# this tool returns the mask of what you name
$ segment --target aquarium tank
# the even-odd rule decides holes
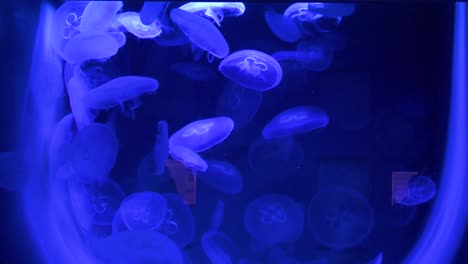
[[[257,2],[202,2],[18,0],[2,2],[0,31],[3,87],[1,94],[2,137],[0,155],[1,263],[158,264],[425,264],[468,263],[465,229],[468,215],[467,129],[468,113],[467,54],[468,10],[467,3],[443,2]]]

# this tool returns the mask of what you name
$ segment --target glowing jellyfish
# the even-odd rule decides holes
[[[211,217],[211,221],[209,231],[215,232],[220,230],[220,227],[223,221],[224,217],[225,205],[223,201],[222,200],[218,200],[217,202],[214,210]]]
[[[258,91],[266,91],[274,88],[282,81],[283,72],[279,63],[272,57],[262,52],[254,50],[241,50],[231,54],[222,61],[219,66],[219,71],[226,77],[236,83],[246,88]]]
[[[218,100],[217,107],[217,115],[222,116],[227,116],[231,118],[235,124],[236,129],[242,128],[246,125],[253,119],[260,107],[263,100],[263,93],[244,88],[236,84],[229,82],[224,88]]]
[[[197,46],[215,57],[222,58],[226,57],[229,53],[229,46],[225,39],[218,29],[210,22],[204,18],[178,8],[176,8],[171,10],[170,16],[173,22],[179,26],[179,27],[190,40]]]
[[[170,69],[174,72],[190,80],[197,81],[211,81],[216,80],[217,74],[215,70],[208,66],[199,63],[189,62],[178,62],[180,63],[175,63],[170,66]]]
[[[112,225],[113,218],[125,196],[124,192],[118,184],[111,179],[107,178],[102,180],[92,180],[90,181],[84,180],[76,174],[69,177],[68,184],[68,191],[74,214],[80,226],[85,230],[89,230],[92,225],[108,226]]]
[[[188,245],[194,240],[195,236],[195,223],[193,215],[191,209],[186,205],[182,199],[179,194],[173,193],[167,193],[163,195],[167,202],[167,212],[164,220],[158,229],[158,231],[166,235],[170,238],[182,248]]]
[[[301,68],[304,68],[308,70],[320,72],[326,70],[331,66],[333,59],[334,55],[334,51],[330,48],[319,45],[312,41],[302,41],[298,43],[296,51],[279,51],[272,54],[272,55],[277,61],[281,63],[285,63],[292,62],[301,66]]]
[[[315,106],[298,106],[296,107],[290,108],[276,115],[264,128],[262,134],[265,139],[277,138],[291,136],[297,134],[301,134],[308,133],[316,129],[327,126],[329,121],[328,115],[320,108]]]
[[[159,82],[155,79],[147,77],[133,76],[124,76],[112,80],[90,91],[84,99],[84,103],[91,109],[109,109],[120,105],[127,101],[134,99],[146,93],[155,93],[159,87]]]
[[[68,42],[64,48],[63,53],[63,57],[68,63],[73,64],[79,64],[87,60],[94,59],[104,59],[110,57],[114,55],[118,52],[119,47],[119,43],[110,34],[103,32],[89,32],[85,33],[80,33],[72,38]]]
[[[140,14],[136,12],[125,12],[117,15],[116,18],[119,23],[129,32],[139,38],[144,39],[151,39],[156,37],[160,35],[162,31],[161,30],[161,26],[158,21],[154,21],[151,25],[144,25],[140,20]]]
[[[427,202],[434,198],[436,194],[437,189],[436,185],[432,179],[426,176],[415,176],[409,180],[408,187],[408,191],[407,196],[397,203],[408,206],[413,206],[422,204]]]
[[[196,152],[200,152],[206,150],[223,141],[230,135],[234,127],[234,123],[232,119],[228,117],[216,117],[214,118],[204,119],[193,122],[185,126],[176,132],[170,137],[169,142],[170,146],[175,145],[184,146]]]
[[[316,240],[320,243],[328,247],[335,249],[340,249],[353,247],[359,244],[369,235],[374,223],[374,213],[367,199],[358,192],[348,188],[334,187],[324,189],[317,193],[311,201],[308,210],[308,221],[310,229]]]
[[[145,25],[150,25],[155,22],[158,23],[160,18],[162,18],[167,8],[170,3],[168,2],[155,2],[145,1],[143,4],[140,14],[140,19],[142,24]]]
[[[279,194],[270,194],[259,197],[248,204],[244,217],[244,222],[246,230],[252,238],[261,241],[270,245],[281,243],[291,243],[297,240],[303,232],[304,228],[304,210],[301,205],[285,195]]]
[[[241,16],[245,11],[245,5],[241,2],[190,2],[179,7],[179,8],[186,11],[208,17],[212,20],[219,26],[221,26],[221,22],[223,21],[224,17],[235,16]]]
[[[311,12],[331,17],[349,16],[353,14],[355,10],[355,4],[349,3],[308,3],[308,8]]]
[[[208,166],[207,162],[197,154],[197,153],[186,147],[178,145],[170,145],[170,155],[176,160],[181,162],[185,166],[194,170],[195,171],[199,170],[200,171],[204,172],[207,170]]]
[[[243,188],[243,183],[242,176],[239,170],[232,164],[226,161],[212,160],[207,160],[208,166],[207,171],[203,174],[198,177],[204,183],[214,189],[220,192],[231,194],[237,194],[241,192]]]
[[[93,89],[100,86],[109,81],[120,76],[120,72],[118,66],[110,60],[103,62],[95,60],[91,60],[79,65],[82,71],[86,76],[91,88]]]
[[[155,174],[160,177],[164,172],[165,168],[165,164],[169,155],[169,143],[168,130],[168,126],[167,122],[163,120],[158,122],[155,142],[153,150],[154,152],[154,162]]]
[[[153,230],[158,228],[164,221],[167,211],[167,203],[165,198],[160,194],[153,192],[138,192],[126,197],[121,206],[121,216],[123,221],[129,230]]]
[[[182,253],[177,244],[165,235],[158,232],[148,232],[139,230],[139,231],[120,232],[99,240],[91,241],[90,246],[91,251],[98,259],[104,263],[126,264],[131,263],[144,263],[167,264],[184,264],[184,259]]]
[[[120,48],[126,44],[126,37],[124,33],[120,32],[108,32],[109,35],[113,37],[116,41],[118,45],[119,49]]]
[[[61,119],[55,126],[49,145],[48,153],[49,159],[49,169],[51,174],[54,174],[57,169],[64,164],[69,161],[71,153],[72,145],[72,141],[76,135],[77,131],[75,120],[72,114],[68,114]]]
[[[281,40],[285,42],[293,43],[298,41],[302,36],[302,34],[295,21],[288,17],[278,13],[272,8],[268,8],[265,12],[265,19],[271,31]]]
[[[81,32],[88,32],[97,31],[104,32],[108,29],[111,24],[113,19],[116,14],[123,6],[122,1],[91,1],[86,7],[82,13],[81,22]]]
[[[118,144],[118,140],[113,129],[108,126],[103,124],[95,123],[81,129],[77,134],[72,143],[70,161],[75,171],[82,177],[99,178],[105,177],[110,172],[114,165],[117,157],[119,147]]]
[[[300,25],[309,24],[313,25],[316,31],[321,32],[328,32],[336,29],[342,20],[342,16],[329,16],[319,13],[311,11],[311,7],[315,6],[315,10],[319,9],[319,6],[328,5],[321,3],[295,3],[290,6],[284,11],[283,15],[298,21]]]
[[[202,237],[201,242],[203,250],[211,262],[213,264],[224,264],[237,263],[239,256],[240,252],[238,247],[232,239],[225,234],[220,232],[206,232]]]
[[[25,162],[19,153],[13,152],[0,152],[0,188],[1,188],[13,191],[17,191],[21,190],[22,186],[25,184],[26,180],[27,173],[25,169]]]
[[[77,125],[78,129],[80,129],[93,123],[96,115],[89,110],[86,106],[83,101],[83,99],[86,95],[90,89],[90,85],[86,77],[82,71],[79,65],[74,67],[73,76],[69,81],[68,90],[70,105],[73,114]]]

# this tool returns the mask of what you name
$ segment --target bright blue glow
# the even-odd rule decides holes
[[[208,170],[203,174],[198,177],[203,183],[220,192],[231,194],[237,194],[241,192],[243,188],[243,181],[242,176],[239,170],[232,164],[226,161],[212,160],[207,160],[208,166]]]
[[[451,97],[448,130],[444,165],[438,194],[431,215],[421,236],[403,263],[451,263],[465,230],[467,221],[467,212],[466,208],[467,200],[467,158],[467,112],[468,89],[467,74],[467,37],[467,11],[468,7],[466,3],[459,2],[455,4],[454,36]]]
[[[126,37],[124,33],[120,32],[108,32],[108,34],[114,38],[117,43],[119,48],[123,47],[126,43]]]
[[[140,14],[140,19],[142,24],[145,25],[150,25],[155,22],[156,22],[157,25],[163,17],[168,5],[171,3],[167,2],[153,2],[145,1],[142,7]]]
[[[225,206],[224,201],[220,200],[218,200],[214,209],[211,217],[211,221],[209,231],[215,232],[219,231],[222,223],[224,219]]]
[[[63,53],[63,57],[68,63],[73,64],[79,64],[87,60],[94,59],[104,59],[113,56],[118,52],[119,48],[119,43],[110,34],[103,32],[88,32],[84,33],[80,33],[70,39],[64,48]]]
[[[192,122],[180,129],[171,136],[169,140],[170,147],[180,145],[188,148],[195,152],[200,152],[209,149],[223,141],[230,135],[234,127],[234,122],[228,117],[217,117],[215,118],[204,119]]]
[[[176,73],[190,80],[195,81],[212,81],[217,79],[217,71],[210,67],[206,65],[200,63],[190,62],[181,62],[175,63],[170,66],[171,70]]]
[[[155,143],[153,148],[154,158],[154,167],[156,176],[161,176],[165,170],[165,164],[168,158],[169,154],[169,142],[168,129],[168,125],[166,121],[163,120],[158,122]]]
[[[84,127],[89,125],[94,122],[95,116],[83,103],[83,99],[87,94],[90,88],[89,83],[86,77],[82,71],[79,65],[74,67],[73,75],[69,82],[68,86],[68,90],[70,105],[71,109],[77,125],[78,129],[82,129]]]
[[[163,222],[166,216],[167,210],[167,202],[165,198],[159,194],[154,192],[140,192],[138,193],[134,193],[126,198],[122,203],[120,210],[123,223],[126,225],[129,230],[153,230],[158,228]]]
[[[183,146],[177,145],[170,145],[170,155],[176,160],[181,162],[183,163],[185,167],[190,168],[204,172],[207,170],[208,166],[207,162],[195,152],[188,148]]]
[[[292,19],[288,17],[278,13],[272,8],[268,8],[265,12],[265,19],[271,31],[281,40],[285,42],[293,43],[299,40],[302,36],[302,34],[296,23]]]
[[[127,31],[139,38],[144,39],[151,39],[156,37],[160,35],[162,31],[158,20],[149,25],[144,25],[140,20],[140,14],[136,12],[125,12],[117,15],[116,18],[119,23],[124,26]]]
[[[119,10],[123,7],[122,1],[91,1],[84,10],[82,14],[80,32],[90,32],[94,31],[105,32],[110,26],[114,17]]]
[[[220,232],[206,232],[202,237],[201,242],[203,250],[211,262],[212,263],[237,263],[240,253],[238,247],[232,239],[225,234]]]
[[[262,134],[265,139],[270,139],[275,138],[286,137],[298,134],[308,133],[316,129],[326,127],[329,121],[328,115],[321,108],[314,106],[297,106],[284,111],[275,116],[264,128]]]
[[[291,243],[297,240],[303,232],[304,228],[304,210],[302,206],[287,196],[280,194],[269,194],[257,198],[249,203],[245,212],[244,219],[244,223],[246,230],[252,238],[263,242],[272,245],[280,243]]]
[[[49,145],[49,166],[50,174],[53,176],[58,168],[66,163],[70,157],[71,153],[72,145],[72,141],[75,137],[77,132],[77,128],[73,114],[68,114],[61,119],[55,126]]]
[[[258,91],[266,91],[274,88],[281,82],[283,75],[282,69],[279,63],[271,56],[260,51],[254,50],[242,50],[233,53],[223,59],[219,66],[219,70],[225,77],[238,84],[246,88]]]
[[[354,10],[354,6],[345,4],[336,4],[328,8],[328,3],[295,3],[288,7],[285,11],[283,15],[288,17],[297,21],[301,24],[312,24],[319,33],[327,32],[335,30],[341,22],[342,18],[341,16],[336,16],[336,14],[342,13],[346,15],[350,15]],[[326,13],[334,16],[329,16],[321,13]],[[316,9],[319,12],[315,12]],[[314,12],[310,10],[314,10]]]
[[[193,13],[208,17],[213,21],[219,26],[221,26],[221,22],[223,21],[224,17],[233,16],[241,16],[245,11],[245,5],[241,2],[190,2],[183,5],[178,8]]]
[[[408,192],[406,196],[401,200],[397,202],[407,206],[413,206],[425,203],[433,199],[436,194],[437,189],[436,185],[432,179],[426,176],[416,176],[411,178],[408,185]]]
[[[374,225],[374,212],[366,198],[358,192],[351,189],[339,187],[332,187],[321,190],[317,193],[309,204],[307,217],[310,230],[318,242],[328,247],[335,249],[340,249],[353,247],[359,244],[368,236]]]

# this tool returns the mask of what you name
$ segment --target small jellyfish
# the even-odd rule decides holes
[[[170,3],[168,2],[155,2],[145,1],[143,4],[140,14],[140,19],[142,24],[145,25],[150,25],[155,22],[160,24],[160,19],[163,18],[165,12],[167,8]]]
[[[170,154],[174,159],[183,163],[187,168],[191,168],[194,172],[198,170],[204,172],[207,170],[208,166],[207,162],[197,154],[197,153],[186,147],[178,145],[170,145]]]
[[[108,29],[111,24],[113,19],[116,14],[123,6],[122,1],[91,1],[86,7],[83,12],[81,19],[81,32],[90,32],[95,31],[104,32]]]
[[[118,144],[118,140],[113,129],[108,126],[103,124],[96,123],[85,127],[78,132],[72,143],[70,161],[74,169],[79,175],[84,177],[99,178],[105,177],[110,172],[114,165],[117,157],[119,147]]]
[[[90,249],[97,259],[105,263],[121,264],[136,263],[175,264],[184,264],[184,259],[182,253],[177,244],[165,235],[158,232],[148,232],[140,230],[134,230],[136,231],[120,232],[102,239],[91,241],[90,245]]]
[[[140,20],[140,14],[136,12],[131,12],[127,12],[121,13],[116,16],[116,20],[129,32],[134,35],[138,38],[145,39],[151,39],[156,37],[160,35],[162,31],[158,20],[149,25],[144,25]]]
[[[164,173],[165,169],[165,164],[169,155],[169,144],[168,129],[168,125],[166,121],[163,120],[158,122],[155,143],[153,148],[154,158],[154,167],[156,176],[160,176]]]
[[[302,41],[298,43],[296,51],[279,51],[272,54],[272,58],[273,57],[280,63],[286,63],[291,62],[296,64],[300,66],[304,69],[319,72],[324,71],[330,67],[332,63],[334,55],[334,51],[330,48],[319,45],[312,41]]]
[[[271,31],[281,40],[285,42],[293,43],[298,41],[302,36],[302,34],[295,21],[288,17],[278,13],[272,8],[268,8],[265,12],[265,19]]]
[[[177,131],[170,137],[169,142],[170,147],[173,145],[177,145],[186,147],[196,152],[200,152],[206,150],[223,141],[230,135],[234,127],[234,123],[232,119],[228,117],[216,117],[214,118],[204,119],[192,122]]]
[[[85,75],[82,71],[79,65],[76,65],[73,72],[73,76],[70,80],[68,86],[68,90],[70,105],[74,118],[76,122],[77,128],[80,129],[93,123],[96,116],[96,114],[92,113],[84,103],[83,100],[90,88],[90,85]]]
[[[237,194],[241,192],[243,188],[243,183],[242,176],[240,172],[235,166],[230,163],[226,161],[214,160],[207,160],[208,168],[206,172],[199,176],[200,181],[201,181],[212,188],[220,192],[231,194]]]
[[[229,237],[225,234],[220,232],[206,232],[202,237],[201,242],[203,250],[211,262],[213,264],[226,264],[237,263],[240,257],[240,252],[238,247],[234,241]]]
[[[13,191],[20,191],[23,186],[26,182],[27,178],[27,173],[25,167],[25,162],[19,153],[15,152],[0,152],[0,188]]]
[[[291,243],[297,240],[303,232],[304,228],[304,210],[302,206],[286,195],[278,194],[271,194],[261,196],[250,202],[247,207],[244,217],[244,224],[247,231],[252,238],[263,242],[272,245],[280,243]]]
[[[221,22],[223,21],[224,17],[235,16],[241,16],[245,11],[245,5],[241,2],[190,2],[183,5],[178,8],[193,13],[208,17],[219,26],[221,26]]]
[[[330,248],[337,249],[341,249],[353,247],[359,244],[369,235],[374,223],[374,215],[373,210],[367,199],[358,192],[349,188],[335,187],[331,187],[322,190],[317,193],[311,201],[308,208],[308,219],[309,227],[316,240],[320,243]]]
[[[266,91],[274,88],[282,81],[283,72],[279,63],[272,57],[262,52],[255,50],[242,50],[233,53],[223,59],[219,66],[219,70],[225,77],[238,84],[246,88],[258,91]]]
[[[75,174],[68,178],[68,191],[72,207],[78,222],[84,230],[89,230],[92,225],[112,225],[114,216],[125,196],[124,192],[118,184],[109,178],[104,179],[99,181],[95,180],[88,181],[81,178],[76,174]]]
[[[291,136],[297,134],[301,134],[308,133],[316,129],[327,126],[329,121],[328,115],[320,108],[315,106],[298,106],[296,107],[290,108],[278,114],[270,121],[267,124],[264,128],[262,134],[265,139],[277,138]]]
[[[72,146],[72,142],[77,132],[77,128],[73,114],[68,114],[61,119],[55,126],[49,145],[48,153],[49,159],[49,170],[51,174],[54,174],[57,169],[64,164],[69,161],[71,153]]]
[[[171,71],[172,71],[190,80],[197,81],[211,81],[216,80],[217,74],[215,70],[208,66],[200,63],[188,62],[178,62],[180,63],[175,63],[170,66]]]
[[[104,32],[87,32],[85,33],[80,33],[75,36],[68,42],[64,48],[63,52],[63,56],[64,60],[71,64],[79,64],[87,60],[94,59],[104,59],[113,56],[118,52],[119,48],[119,43],[117,43],[116,39],[109,34]]]
[[[335,30],[342,21],[342,16],[329,16],[311,11],[311,9],[317,10],[320,5],[327,5],[322,3],[295,3],[290,6],[284,11],[283,15],[288,17],[299,22],[300,25],[308,24],[312,24],[316,31],[321,33]],[[311,7],[315,4],[315,8]]]
[[[217,202],[214,210],[211,217],[211,221],[209,231],[215,232],[219,231],[224,218],[225,205],[223,201],[222,200],[218,200]]]
[[[214,25],[204,18],[181,9],[177,8],[171,10],[170,16],[172,20],[196,46],[206,51],[210,54],[218,58],[225,58],[229,53],[229,47],[224,37]]]
[[[134,99],[146,93],[155,93],[159,87],[159,82],[155,79],[147,77],[133,76],[124,76],[112,80],[88,92],[84,99],[84,103],[91,109],[109,109],[120,105],[127,101]]]
[[[121,214],[122,220],[129,230],[143,230],[147,231],[157,229],[164,221],[167,211],[167,203],[165,198],[160,194],[153,192],[138,192],[126,197],[121,206]]]
[[[405,198],[398,202],[399,203],[406,206],[413,206],[422,204],[427,202],[431,200],[435,197],[437,190],[436,185],[432,179],[426,176],[416,176],[409,179],[407,194]]]

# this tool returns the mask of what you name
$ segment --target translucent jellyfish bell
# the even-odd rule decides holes
[[[408,191],[407,196],[397,203],[408,206],[413,206],[422,204],[427,202],[434,198],[436,194],[437,190],[436,185],[432,179],[426,176],[416,176],[411,178],[408,184]]]
[[[208,17],[214,21],[218,26],[221,26],[221,22],[223,21],[224,17],[235,16],[241,16],[245,11],[245,5],[241,2],[190,2],[179,7],[179,8],[186,11]]]
[[[197,15],[181,9],[177,8],[171,10],[170,16],[172,20],[196,46],[219,58],[225,58],[229,53],[229,46],[225,39],[218,29],[211,23],[207,20]]]
[[[265,127],[262,133],[264,138],[267,139],[291,136],[291,135],[307,133],[319,128],[327,126],[329,121],[328,115],[320,108],[315,106],[297,106],[284,111],[275,116]]]
[[[140,14],[140,19],[143,25],[150,25],[155,22],[158,23],[164,15],[165,12],[167,8],[170,3],[168,2],[159,2],[145,1],[143,4]]]
[[[235,166],[230,163],[225,161],[215,160],[207,160],[208,168],[206,172],[198,177],[202,182],[214,189],[220,192],[231,194],[237,194],[241,192],[243,188],[243,181],[242,176],[240,172]]]
[[[75,121],[73,114],[68,114],[61,119],[55,126],[49,145],[48,153],[49,157],[49,169],[51,174],[54,174],[57,169],[61,166],[68,162],[71,154],[72,142],[77,133],[77,129]]]
[[[140,193],[135,193],[129,196],[123,201],[120,209],[122,220],[129,230],[145,230],[147,231],[157,229],[163,222],[166,216],[167,210],[167,202],[165,198],[158,193],[150,192],[138,192]]]
[[[122,1],[91,1],[86,7],[83,12],[81,20],[81,32],[90,32],[95,31],[104,32],[108,29],[111,24],[113,19],[116,14],[123,6]]]
[[[309,70],[321,72],[329,68],[333,61],[334,55],[334,51],[331,49],[322,45],[319,45],[313,41],[302,41],[298,43],[296,51],[279,51],[272,54],[272,55],[277,61],[281,63],[288,62],[292,62],[299,65],[303,68]]]
[[[170,154],[174,159],[183,163],[185,167],[191,168],[196,171],[197,170],[204,172],[208,169],[208,165],[205,160],[200,157],[197,153],[186,147],[178,145],[170,145]]]
[[[299,40],[303,36],[295,21],[288,17],[278,13],[272,8],[268,8],[265,12],[265,19],[271,31],[281,40],[285,42],[293,43]]]
[[[219,66],[219,70],[225,77],[246,88],[258,91],[266,91],[274,88],[282,81],[283,72],[279,63],[272,57],[262,52],[255,50],[242,50],[233,53],[223,59]]]
[[[319,13],[315,11],[319,9],[325,10],[326,3],[295,3],[290,6],[284,11],[283,15],[295,20],[303,24],[309,23],[313,25],[317,31],[322,32],[328,32],[334,30],[341,22],[343,16],[330,16],[322,14],[323,12]],[[311,12],[311,9],[316,10]],[[328,12],[331,14],[332,12]]]
[[[144,39],[151,39],[156,37],[160,35],[162,31],[158,20],[149,25],[144,25],[140,20],[140,14],[136,12],[127,12],[121,13],[116,16],[116,20],[129,32],[139,38]]]
[[[87,60],[94,59],[104,59],[113,56],[118,52],[119,48],[119,44],[114,37],[107,33],[103,32],[83,32],[78,34],[68,41],[64,48],[63,53],[63,57],[68,63],[73,64],[79,64]]]
[[[206,65],[200,63],[188,62],[181,62],[177,63],[171,64],[170,69],[174,72],[190,80],[197,81],[211,81],[216,80],[217,76],[217,72],[213,68]]]
[[[232,239],[225,234],[220,232],[210,232],[205,233],[202,237],[201,242],[203,250],[211,262],[212,263],[237,263],[240,257],[240,252],[238,247]]]
[[[251,237],[255,239],[271,245],[282,243],[291,243],[297,240],[303,232],[304,226],[304,210],[302,206],[286,195],[278,194],[270,194],[261,196],[249,203],[245,212],[244,219],[245,228]]]
[[[308,221],[311,232],[319,243],[334,249],[340,249],[353,247],[359,244],[369,235],[374,223],[374,213],[367,199],[358,192],[351,189],[339,187],[333,187],[324,189],[317,193],[311,201],[308,208]]]
[[[171,146],[175,145],[184,146],[196,152],[200,152],[206,150],[223,141],[230,135],[234,127],[234,123],[232,119],[228,117],[216,117],[214,118],[204,119],[192,122],[180,129],[171,136],[169,140],[169,145]]]

